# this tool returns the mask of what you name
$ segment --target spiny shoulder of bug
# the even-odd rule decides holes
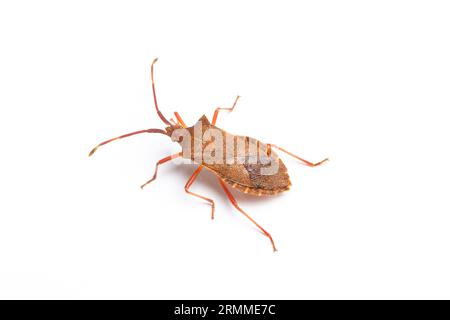
[[[165,130],[167,133],[167,135],[171,137],[173,142],[181,142],[182,140],[183,134],[173,134],[178,130],[182,131],[181,132],[181,133],[185,130],[186,131],[193,137],[195,133],[195,127],[199,127],[202,133],[211,128],[215,128],[219,129],[214,125],[212,125],[206,115],[202,115],[193,126],[185,127],[178,123],[174,123],[169,126],[166,127]]]

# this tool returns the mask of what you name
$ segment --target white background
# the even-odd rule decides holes
[[[208,1],[2,1],[0,5],[0,128],[2,153],[0,171],[0,298],[211,298],[450,298],[449,121],[450,95],[450,4],[446,1],[228,1],[223,3]],[[192,190],[213,198],[217,205],[215,221],[210,220],[210,206],[184,192],[184,186],[194,167],[167,164],[160,168],[158,179],[143,191],[138,187],[152,175],[156,161],[180,148],[163,135],[141,135],[108,145],[88,159],[88,151],[99,142],[130,131],[163,126],[153,109],[150,86],[150,63],[155,56],[160,58],[155,68],[159,103],[168,117],[178,110],[190,125],[204,113],[211,116],[216,106],[230,106],[237,94],[243,96],[233,113],[220,115],[219,127],[276,144],[315,162],[329,155],[331,161],[322,167],[309,168],[282,154],[294,185],[288,193],[270,198],[255,198],[233,191],[242,207],[272,234],[280,252],[272,253],[270,243],[227,200],[213,176],[205,171]]]

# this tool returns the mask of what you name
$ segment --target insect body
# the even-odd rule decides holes
[[[182,151],[159,160],[156,165],[153,177],[141,186],[141,189],[156,179],[159,166],[176,158],[182,157],[190,160],[199,165],[185,185],[185,190],[188,194],[202,199],[210,203],[212,208],[211,217],[214,218],[215,204],[213,200],[202,195],[191,192],[190,188],[201,171],[205,168],[216,175],[217,179],[233,206],[259,228],[270,240],[274,251],[277,251],[271,235],[246,213],[240,207],[228,188],[229,185],[236,190],[256,196],[273,195],[289,190],[290,182],[286,167],[273,149],[277,149],[292,156],[308,166],[313,167],[319,165],[329,159],[325,159],[317,163],[307,161],[274,144],[263,143],[258,140],[244,136],[235,136],[215,126],[220,111],[225,110],[232,111],[236,105],[239,95],[231,108],[216,108],[211,123],[204,114],[194,126],[188,127],[178,113],[174,113],[176,120],[165,118],[159,109],[156,97],[153,70],[156,59],[152,63],[151,70],[152,88],[155,107],[158,115],[167,127],[164,129],[146,129],[130,133],[102,142],[90,152],[89,157],[101,146],[116,140],[142,133],[157,133],[169,136],[175,142],[181,145]]]

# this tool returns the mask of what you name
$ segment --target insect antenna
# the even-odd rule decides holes
[[[91,156],[96,152],[99,147],[114,141],[117,140],[131,136],[143,133],[158,133],[166,135],[168,135],[166,131],[159,129],[144,129],[146,130],[141,130],[134,132],[122,135],[115,138],[110,139],[103,142],[99,144],[94,148],[93,148],[89,154],[89,156]]]
[[[154,79],[154,74],[153,70],[154,68],[154,64],[157,62],[158,58],[155,58],[151,66],[151,73],[152,87],[154,102],[157,113],[160,118],[166,125],[171,126],[173,125],[164,117],[164,116],[160,111],[158,105],[156,95]]]

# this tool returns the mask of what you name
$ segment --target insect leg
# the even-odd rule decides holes
[[[180,157],[182,154],[182,152],[175,154],[166,157],[158,161],[156,165],[155,170],[153,177],[141,186],[141,190],[142,189],[147,185],[156,179],[159,165],[163,164],[173,159]]]
[[[212,121],[212,125],[215,125],[217,120],[218,115],[220,110],[229,110],[230,112],[233,111],[234,108],[237,102],[240,97],[241,96],[237,96],[233,105],[231,108],[216,108],[216,109],[214,113]]]
[[[320,165],[330,159],[326,158],[316,163],[313,163],[301,158],[282,148],[276,145],[272,144],[267,144],[267,152],[270,156],[271,148],[275,148],[286,153],[291,156],[301,161],[306,165],[310,167],[314,167]]]
[[[88,156],[92,156],[96,151],[99,147],[111,142],[117,140],[131,136],[138,134],[145,133],[158,133],[162,134],[167,135],[166,131],[159,129],[145,129],[147,130],[142,130],[126,134],[120,136],[115,138],[110,139],[101,143],[98,145],[93,149],[91,151]]]
[[[187,126],[181,117],[178,112],[175,111],[174,114],[179,123],[182,127],[186,128]]]
[[[199,166],[194,172],[187,182],[185,186],[185,191],[189,194],[202,199],[209,202],[211,204],[212,208],[211,220],[212,219],[214,219],[215,204],[213,200],[200,195],[189,191],[189,189],[197,177],[200,172],[203,168],[203,166]]]
[[[262,231],[264,235],[266,235],[270,240],[273,247],[274,252],[277,251],[275,244],[270,234],[246,213],[240,208],[237,202],[227,187],[225,183],[221,178],[217,177],[221,185],[233,206],[239,211],[246,217]]]

